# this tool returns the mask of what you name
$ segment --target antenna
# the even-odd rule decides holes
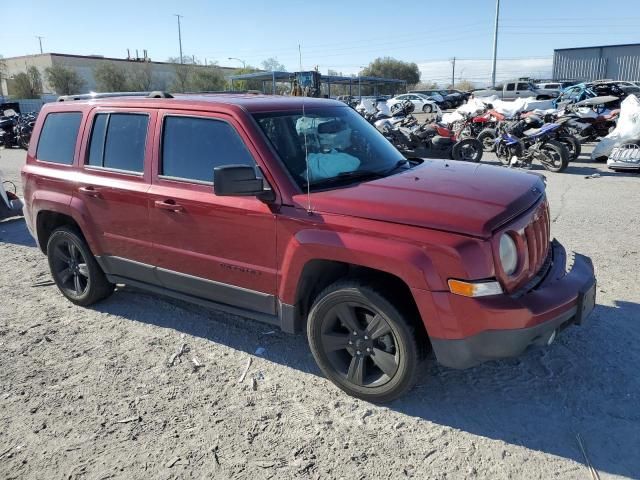
[[[307,211],[308,215],[312,215],[311,201],[310,196],[310,183],[311,181],[309,173],[308,149],[307,136],[307,129],[303,128],[304,133],[305,153],[305,159],[307,183]],[[303,88],[299,86],[302,93],[302,112],[303,126],[306,122],[305,105],[305,93]],[[299,52],[299,71],[302,72],[302,59],[301,46],[302,45],[298,44]]]

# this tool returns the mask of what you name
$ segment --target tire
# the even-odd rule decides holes
[[[495,129],[485,128],[480,132],[476,138],[481,143],[483,147],[483,151],[487,152],[491,152],[495,150],[495,140],[497,137],[497,133]]]
[[[557,138],[558,142],[563,144],[567,148],[569,155],[569,161],[577,160],[581,153],[581,144],[579,140],[575,136],[571,135],[563,135]]]
[[[326,377],[349,395],[371,402],[384,403],[399,397],[411,389],[415,382],[421,357],[418,339],[406,316],[373,286],[357,280],[342,280],[331,285],[318,295],[308,316],[307,333],[310,347],[315,360]]]
[[[432,105],[430,104],[424,104],[422,108],[422,112],[425,113],[432,113],[433,109]]]
[[[483,151],[483,146],[481,142],[476,139],[471,138],[467,138],[458,142],[453,146],[452,153],[452,158],[455,160],[459,160],[477,163],[482,159]]]
[[[540,147],[540,151],[553,159],[553,163],[541,162],[545,169],[552,172],[562,172],[568,166],[569,160],[569,153],[565,145],[556,141],[550,140]]]
[[[47,255],[51,274],[56,285],[64,296],[76,305],[87,306],[95,303],[110,296],[115,286],[108,281],[104,273],[98,264],[82,236],[76,229],[68,227],[62,227],[55,230],[51,235],[47,244]]]

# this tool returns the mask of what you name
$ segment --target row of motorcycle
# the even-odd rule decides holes
[[[393,103],[390,108],[383,102],[376,102],[368,105],[364,102],[355,109],[405,155],[413,155],[434,158],[447,158],[475,162],[479,162],[483,154],[482,142],[474,138],[463,138],[458,130],[437,122],[421,123],[412,115],[415,105],[409,100],[403,102]]]
[[[381,101],[371,106],[362,105],[355,108],[404,154],[478,162],[482,159],[483,151],[493,151],[503,164],[511,167],[530,168],[535,161],[549,171],[560,172],[566,169],[570,161],[580,156],[582,143],[596,140],[607,135],[615,126],[618,110],[599,116],[585,115],[578,109],[572,109],[570,105],[564,111],[544,112],[520,112],[508,118],[503,114],[494,110],[490,104],[485,107],[485,111],[470,113],[461,113],[460,119],[450,124],[443,124],[436,121],[420,124],[412,114],[414,106],[408,101],[395,104],[388,108]]]
[[[27,113],[21,114],[17,113],[13,110],[5,110],[0,117],[0,147],[4,146],[7,148],[17,147],[25,149],[28,149],[29,144],[35,123],[37,114],[33,113]]]

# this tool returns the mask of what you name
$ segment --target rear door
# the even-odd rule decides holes
[[[535,95],[535,93],[530,87],[529,83],[527,82],[518,82],[517,85],[516,93],[516,97],[530,97]]]
[[[136,109],[106,108],[101,107],[93,110],[90,114],[87,125],[88,130],[81,153],[79,181],[74,196],[81,205],[86,219],[98,242],[97,255],[108,273],[146,281],[151,279],[152,245],[149,233],[147,192],[150,186],[150,169],[148,165],[152,149],[151,134],[155,124],[156,112],[152,110]]]
[[[201,112],[191,114],[167,110],[160,113],[155,143],[158,147],[158,160],[155,164],[149,198],[149,207],[158,277],[166,288],[221,303],[270,314],[275,314],[276,274],[276,218],[269,206],[253,196],[221,197],[213,194],[213,169],[217,166],[232,164],[256,165],[257,152],[238,123],[227,115]]]

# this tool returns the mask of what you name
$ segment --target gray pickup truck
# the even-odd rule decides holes
[[[518,98],[533,98],[537,100],[546,100],[556,98],[559,93],[555,90],[550,90],[537,88],[531,81],[522,80],[510,81],[492,88],[473,91],[473,95],[478,98],[487,97],[494,95],[498,96],[501,100],[514,100]]]

